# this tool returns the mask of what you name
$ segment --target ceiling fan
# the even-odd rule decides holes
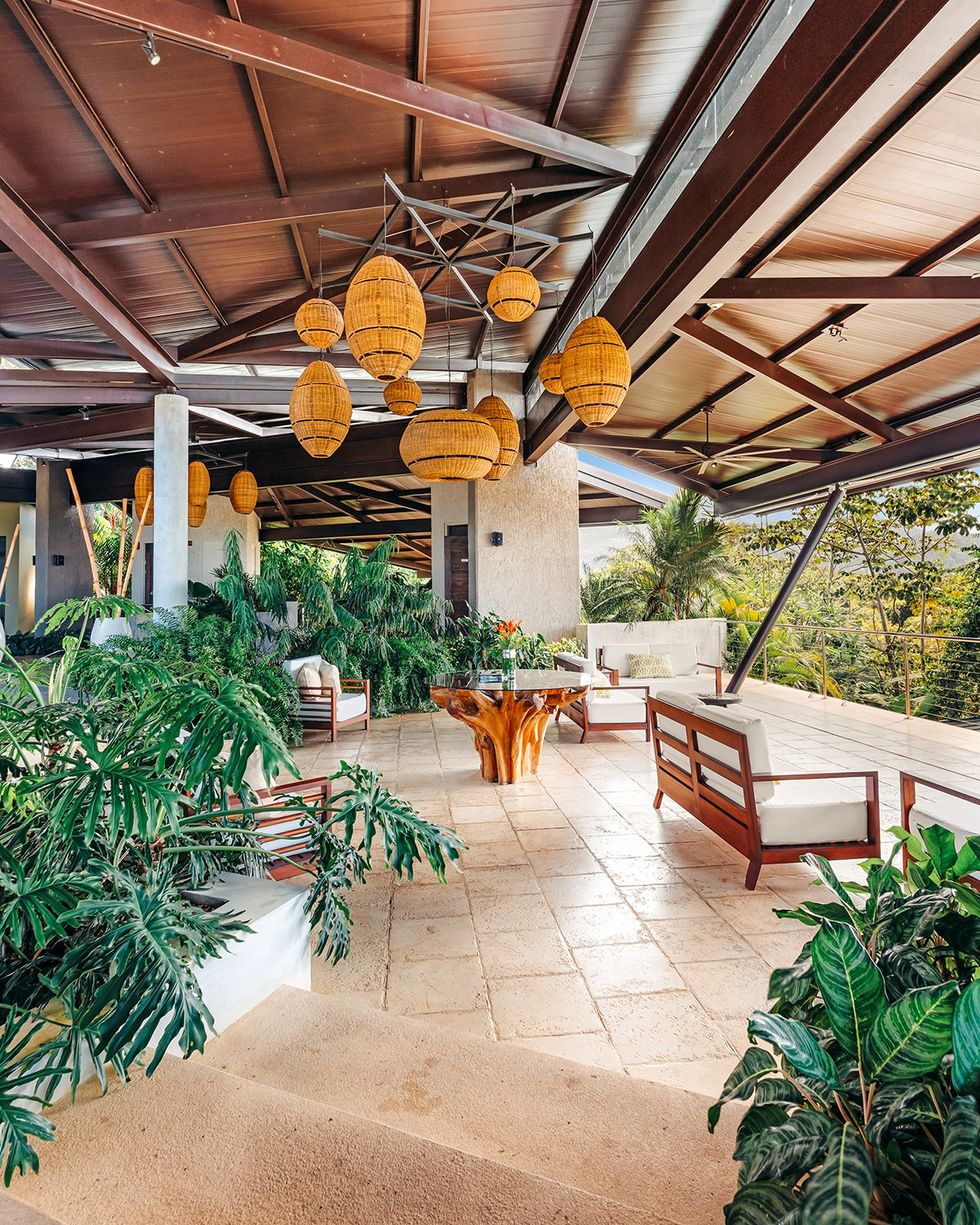
[[[751,466],[756,460],[777,459],[791,448],[774,446],[755,447],[750,443],[712,444],[710,438],[710,416],[713,410],[709,405],[702,410],[705,416],[705,442],[699,446],[695,444],[687,444],[683,448],[701,462],[697,470],[698,475],[702,475],[721,466],[744,467]]]

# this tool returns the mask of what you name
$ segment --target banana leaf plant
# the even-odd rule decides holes
[[[150,1075],[169,1049],[187,1056],[202,1049],[213,1024],[196,979],[199,966],[248,932],[239,915],[201,910],[190,895],[224,870],[261,874],[273,853],[263,843],[257,822],[267,808],[244,780],[250,764],[260,761],[266,774],[297,774],[292,757],[247,681],[220,677],[212,684],[173,675],[155,661],[119,656],[68,637],[62,658],[22,665],[8,656],[0,659],[0,1158],[5,1182],[39,1166],[37,1143],[52,1138],[54,1128],[42,1109],[67,1087],[72,1093],[92,1068],[104,1091],[113,1072],[123,1082],[138,1065]],[[306,905],[316,952],[336,962],[349,951],[351,928],[348,892],[375,865],[411,878],[415,865],[426,862],[440,880],[463,848],[453,833],[427,822],[368,770],[342,762],[333,801],[297,801],[315,853],[296,864],[310,874]]]
[[[980,871],[980,837],[970,837],[959,848],[950,832],[934,825],[914,836],[896,828],[899,841],[889,860],[870,860],[862,883],[841,882],[826,859],[813,855],[804,857],[835,897],[828,901],[809,901],[778,914],[814,929],[793,967],[774,971],[769,985],[770,1011],[755,1011],[747,1024],[751,1044],[709,1112],[709,1129],[714,1130],[725,1102],[751,1101],[738,1126],[734,1159],[740,1163],[739,1188],[725,1212],[727,1225],[978,1225],[980,1215],[980,895],[965,878]],[[903,845],[909,859],[903,872],[895,862]]]

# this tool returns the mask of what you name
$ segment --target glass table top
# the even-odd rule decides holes
[[[545,692],[553,690],[588,689],[592,680],[582,674],[566,670],[518,669],[513,680],[503,678],[500,672],[492,669],[485,670],[437,674],[432,680],[432,688],[494,692],[506,690]]]

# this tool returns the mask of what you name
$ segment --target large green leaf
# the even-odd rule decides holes
[[[952,1078],[955,1089],[960,1093],[980,1093],[980,981],[975,981],[964,990],[955,1005],[952,1030],[952,1043],[953,1055]]]
[[[811,950],[814,974],[822,995],[834,1035],[849,1054],[856,1055],[862,1048],[867,1031],[886,1004],[884,979],[851,926],[834,922],[826,922],[813,939]]]
[[[980,1119],[975,1098],[967,1096],[956,1098],[951,1106],[946,1124],[943,1153],[932,1180],[932,1186],[942,1211],[943,1225],[976,1225],[980,1218]]]
[[[844,882],[839,879],[831,864],[825,857],[812,853],[804,856],[802,861],[811,867],[816,871],[821,882],[839,898],[844,907],[855,920],[859,919],[861,913],[854,899]]]
[[[748,1027],[750,1035],[762,1038],[777,1047],[796,1071],[837,1088],[840,1084],[837,1069],[829,1054],[825,1051],[807,1027],[801,1022],[756,1010],[751,1016]]]
[[[757,1182],[739,1189],[730,1204],[725,1206],[725,1225],[791,1225],[798,1220],[797,1212],[800,1201],[792,1189],[775,1183]]]
[[[775,1104],[753,1105],[746,1112],[739,1123],[736,1135],[736,1143],[732,1158],[737,1161],[743,1161],[751,1156],[759,1136],[773,1127],[779,1127],[788,1121],[789,1115],[785,1106]]]
[[[748,1049],[725,1083],[718,1101],[711,1106],[708,1111],[709,1131],[713,1133],[720,1117],[721,1108],[725,1103],[735,1100],[746,1100],[751,1097],[760,1081],[776,1070],[776,1064],[771,1054],[763,1048],[755,1046]]]
[[[860,1135],[852,1125],[846,1124],[833,1137],[823,1164],[806,1183],[800,1225],[867,1225],[871,1198],[874,1187],[874,1173],[869,1153]]]
[[[792,1185],[823,1159],[834,1136],[836,1125],[825,1114],[803,1109],[795,1112],[783,1123],[760,1132],[752,1148],[751,1155],[744,1161],[739,1183],[746,1184],[758,1181],[777,1181]]]
[[[871,1080],[892,1080],[913,1079],[934,1073],[951,1049],[953,1016],[958,987],[954,982],[940,986],[923,988],[910,992],[880,1013],[869,1031],[863,1055],[866,1076]]]

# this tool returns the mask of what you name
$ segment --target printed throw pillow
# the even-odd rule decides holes
[[[626,656],[630,667],[631,678],[642,679],[660,679],[671,678],[675,675],[669,655],[663,655],[648,653],[631,653]]]

